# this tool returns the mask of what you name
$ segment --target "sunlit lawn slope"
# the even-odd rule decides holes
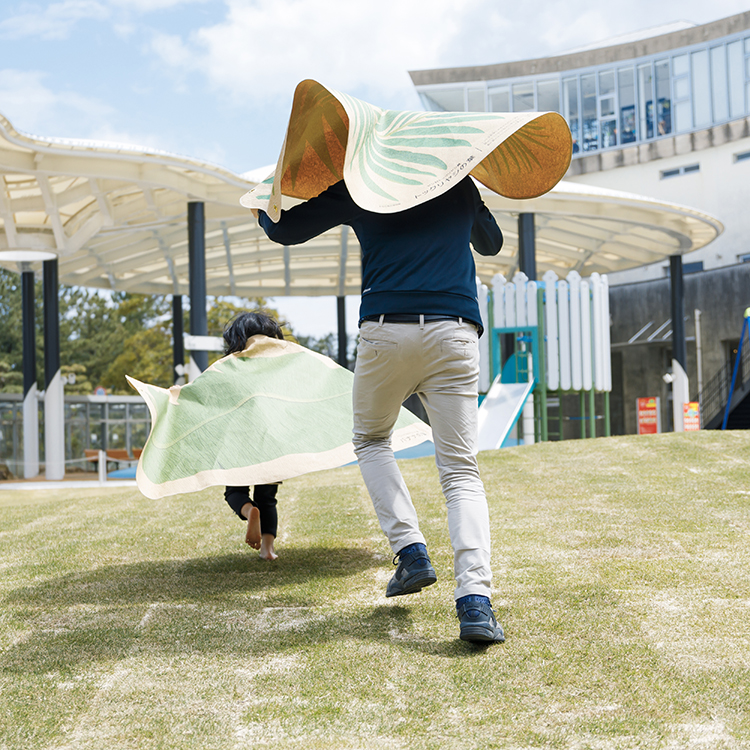
[[[460,642],[452,602],[452,565],[442,498],[431,459],[403,462],[440,580],[419,595],[390,600],[383,597],[392,562],[356,466],[285,482],[280,491],[280,560],[265,564],[242,543],[243,527],[224,503],[220,489],[153,502],[133,490],[0,491],[0,748],[79,749],[382,748],[749,748],[750,737],[750,433],[710,433],[572,441],[480,454],[489,499],[494,541],[495,606],[508,638],[506,644],[483,649]]]

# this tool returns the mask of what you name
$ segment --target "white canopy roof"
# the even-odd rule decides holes
[[[269,241],[250,212],[239,205],[239,198],[256,183],[229,170],[197,160],[147,148],[97,142],[42,138],[20,133],[0,114],[0,265],[17,271],[16,261],[2,258],[3,251],[20,249],[52,251],[58,255],[60,283],[144,293],[188,294],[187,202],[205,202],[207,289],[209,295],[263,296],[360,294],[359,246],[353,233],[341,226],[303,245],[286,248]],[[482,195],[498,220],[506,238],[504,250],[495,258],[476,257],[478,274],[487,284],[498,271],[510,277],[517,268],[517,213],[535,212],[538,276],[551,269],[561,275],[574,268],[584,275],[617,271],[664,260],[667,256],[695,251],[712,241],[724,229],[718,220],[693,209],[620,192],[563,182],[547,195],[528,201],[509,200],[485,190]]]

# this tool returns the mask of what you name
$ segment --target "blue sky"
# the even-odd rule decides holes
[[[240,173],[274,163],[279,153],[295,83],[309,77],[389,109],[419,109],[408,70],[503,62],[549,55],[625,33],[681,20],[704,23],[747,10],[747,0],[631,0],[627,3],[606,3],[589,0],[525,0],[513,3],[496,0],[146,0],[57,0],[53,2],[5,0],[0,4],[0,111],[18,130],[42,136],[90,138],[151,146],[213,162]],[[301,332],[319,335],[335,328],[335,305],[330,299],[316,302],[291,302],[287,315]],[[311,308],[322,309],[320,322]]]

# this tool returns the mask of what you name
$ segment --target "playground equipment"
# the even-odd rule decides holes
[[[480,307],[488,334],[480,350],[480,390],[487,393],[480,407],[480,449],[500,447],[520,420],[519,437],[524,443],[545,441],[551,438],[564,439],[564,420],[575,420],[581,423],[581,437],[596,436],[596,419],[604,420],[603,435],[610,435],[609,396],[611,389],[608,280],[595,272],[586,280],[573,270],[563,280],[549,270],[541,282],[531,281],[522,273],[517,273],[509,283],[501,274],[494,276],[491,293],[485,288],[479,291]],[[563,414],[563,396],[570,394],[579,394],[578,414]],[[596,415],[595,393],[603,394],[603,414]],[[550,430],[550,422],[556,423],[556,430]]]

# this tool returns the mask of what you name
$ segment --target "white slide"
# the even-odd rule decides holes
[[[494,381],[487,395],[479,408],[478,427],[478,447],[480,451],[500,448],[521,414],[524,405],[534,386],[534,382],[524,383],[501,383],[499,375]]]

